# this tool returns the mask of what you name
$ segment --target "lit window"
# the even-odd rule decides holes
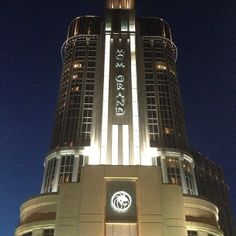
[[[72,181],[72,176],[74,160],[74,156],[72,155],[65,155],[67,156],[62,156],[60,170],[59,181],[59,185],[64,184],[62,183],[67,183]]]
[[[186,183],[187,187],[188,194],[194,195],[193,194],[195,193],[194,188],[193,172],[192,168],[191,163],[187,162],[189,161],[184,160],[182,166],[183,166],[183,170]]]
[[[167,70],[167,65],[166,67],[165,63],[161,62],[156,62],[155,66],[156,70]]]
[[[180,170],[179,166],[179,162],[177,158],[173,157],[166,157],[166,165],[167,171],[168,181],[170,184],[174,184],[181,185]]]
[[[80,63],[74,63],[73,66],[73,68],[81,68],[82,66],[82,64]]]
[[[166,128],[168,127],[164,128],[164,132],[165,134],[169,134],[173,133],[173,129],[171,128]]]
[[[79,91],[80,89],[80,87],[78,86],[77,87],[73,87],[72,86],[71,91]]]
[[[176,72],[174,70],[170,70],[170,72],[174,75],[176,75]]]

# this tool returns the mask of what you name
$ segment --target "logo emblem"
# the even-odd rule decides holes
[[[119,191],[115,193],[114,193],[111,199],[111,206],[113,209],[115,211],[119,213],[123,213],[127,211],[131,205],[132,201],[132,199],[130,195],[127,192],[123,191]]]

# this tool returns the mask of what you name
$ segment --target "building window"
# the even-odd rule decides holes
[[[56,158],[54,158],[50,159],[47,163],[47,168],[46,172],[44,192],[51,192],[53,187],[54,178],[56,165]]]
[[[73,68],[81,68],[82,67],[82,63],[76,62],[73,64]]]
[[[153,164],[159,167],[161,167],[161,157],[159,156],[155,157],[153,159],[154,164],[153,162]]]
[[[73,165],[74,163],[74,155],[64,155],[66,156],[62,156],[61,164],[60,169],[59,181],[59,185],[64,184],[62,183],[67,183],[72,182]]]
[[[197,234],[198,236],[197,231],[187,231],[188,235],[189,236],[197,236]]]
[[[155,69],[158,70],[167,70],[167,67],[165,63],[161,62],[156,62],[155,65]]]
[[[191,163],[187,162],[189,161],[184,160],[182,166],[183,166],[183,170],[186,183],[187,190],[188,194],[193,195],[195,193],[194,188],[193,172],[192,168]]]
[[[166,157],[166,166],[167,170],[168,182],[171,184],[176,184],[181,185],[181,181],[180,172],[179,162],[178,158],[172,157]]]
[[[164,129],[164,133],[168,135],[173,133],[173,129],[171,128],[169,128],[165,127]]]
[[[78,174],[78,180],[76,181],[80,182],[81,176],[82,166],[86,165],[85,164],[85,160],[87,157],[88,156],[79,155],[79,159]]]
[[[27,232],[29,233],[25,233],[21,236],[32,236],[32,232]]]
[[[43,232],[43,236],[53,236],[54,234],[54,229],[45,229]]]

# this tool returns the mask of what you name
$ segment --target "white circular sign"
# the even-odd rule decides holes
[[[115,212],[123,213],[127,211],[131,205],[132,201],[132,199],[130,195],[127,192],[123,191],[119,191],[114,193],[111,199],[111,206]]]

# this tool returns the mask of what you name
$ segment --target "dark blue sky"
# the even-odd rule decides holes
[[[39,194],[43,171],[43,161],[48,149],[52,127],[61,69],[60,48],[65,38],[68,24],[75,16],[88,14],[103,15],[103,0],[1,0],[0,5],[0,105],[1,114],[0,123],[0,165],[1,169],[0,176],[1,189],[0,194],[0,235],[11,236],[18,222],[20,205],[29,197]],[[178,65],[178,70],[189,140],[190,144],[198,150],[223,167],[226,180],[231,189],[231,196],[235,213],[236,211],[236,128],[236,110],[235,106],[236,98],[236,0],[193,0],[148,0],[144,1],[138,0],[138,16],[159,16],[166,20],[172,28],[174,40],[179,50]]]

